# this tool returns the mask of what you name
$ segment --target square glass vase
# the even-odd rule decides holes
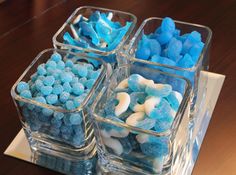
[[[199,32],[201,34],[202,42],[204,42],[204,46],[199,57],[198,58],[196,64],[191,67],[187,68],[183,68],[178,66],[173,66],[165,64],[162,64],[141,59],[135,57],[135,53],[138,47],[138,44],[141,39],[143,34],[147,35],[155,32],[156,29],[162,25],[163,18],[156,17],[152,17],[143,21],[141,25],[137,31],[129,44],[129,45],[124,53],[119,55],[119,60],[126,60],[126,64],[128,62],[132,64],[133,61],[139,61],[140,64],[145,63],[149,63],[149,67],[155,68],[165,72],[182,76],[190,80],[192,86],[193,92],[191,99],[191,112],[193,113],[196,109],[195,105],[197,96],[198,88],[198,82],[201,70],[209,70],[209,52],[211,43],[212,33],[211,29],[209,27],[197,24],[180,21],[174,20],[176,28],[181,31],[181,35],[195,31]]]
[[[55,48],[63,49],[64,50],[71,50],[69,51],[74,52],[78,53],[83,52],[87,53],[91,56],[102,58],[105,62],[110,63],[111,63],[113,67],[118,64],[117,63],[117,53],[120,48],[122,48],[125,43],[129,40],[133,33],[136,25],[137,19],[133,14],[126,12],[115,10],[109,9],[90,6],[84,6],[77,8],[62,26],[55,34],[53,37],[53,44]],[[132,23],[126,33],[121,40],[117,46],[113,49],[105,51],[103,50],[99,50],[99,49],[95,47],[85,48],[81,46],[77,46],[65,43],[63,37],[66,32],[70,33],[73,37],[73,32],[74,32],[71,26],[74,22],[74,21],[78,21],[78,18],[86,18],[88,19],[95,11],[98,11],[104,13],[112,13],[112,17],[111,20],[114,21],[118,22],[123,26],[128,22],[132,22]]]
[[[92,107],[92,111],[94,119],[94,127],[100,168],[104,172],[113,172],[116,174],[141,174],[145,175],[158,174],[163,174],[171,172],[176,159],[179,160],[182,153],[186,147],[188,140],[188,128],[190,108],[190,98],[191,86],[189,81],[182,77],[162,72],[156,69],[147,68],[134,63],[134,64],[123,65],[123,66],[116,69],[111,76],[110,80],[103,88],[94,102]],[[183,98],[174,118],[173,122],[170,128],[163,132],[157,132],[153,130],[147,130],[128,125],[128,124],[116,121],[110,118],[106,118],[104,112],[105,106],[114,94],[117,86],[121,81],[129,77],[132,74],[141,74],[144,78],[153,80],[156,83],[167,83],[172,85],[173,90],[177,91],[182,94]],[[149,155],[142,152],[140,147],[141,145],[137,140],[137,136],[145,138],[152,138],[156,144],[155,148],[161,151],[166,150],[165,155],[152,154],[152,149],[150,149]],[[119,132],[114,136],[108,137],[106,134],[106,127],[115,129]],[[122,152],[116,150],[120,145]],[[127,147],[131,148],[127,151]]]
[[[32,151],[43,151],[49,154],[60,154],[66,156],[72,156],[83,157],[90,153],[95,148],[95,141],[93,128],[89,111],[96,94],[102,86],[106,78],[106,73],[107,65],[103,60],[96,58],[92,58],[84,54],[76,54],[56,49],[46,49],[38,54],[32,62],[26,69],[13,86],[11,90],[11,95],[16,107],[20,121],[24,130]],[[19,95],[17,91],[17,85],[22,81],[28,82],[36,74],[38,65],[47,62],[53,53],[59,53],[62,57],[62,61],[71,60],[77,64],[81,64],[88,63],[88,59],[92,59],[101,63],[99,76],[81,103],[79,107],[72,110],[68,110],[59,106],[41,103],[32,98],[25,98]],[[69,120],[72,115],[79,116],[83,119],[80,124],[72,124]],[[54,114],[60,114],[61,116],[56,123],[52,121],[54,117]]]

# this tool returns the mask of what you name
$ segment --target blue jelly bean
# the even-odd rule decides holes
[[[82,120],[82,118],[80,114],[78,113],[73,113],[75,114],[71,114],[69,117],[69,119],[72,125],[77,125],[81,124]]]
[[[172,87],[168,84],[156,84],[153,86],[146,86],[145,92],[149,95],[151,96],[164,97],[168,96],[171,92],[172,91]]]
[[[62,60],[62,56],[58,53],[57,52],[53,54],[52,54],[50,58],[51,60],[56,62],[56,63]]]
[[[62,93],[64,89],[62,85],[58,84],[54,85],[53,88],[52,93],[56,95],[58,95]]]
[[[140,59],[147,60],[148,60],[151,54],[151,52],[149,48],[147,47],[141,47],[143,48],[138,48],[138,49],[135,54],[135,57]]]
[[[164,32],[168,32],[173,33],[175,30],[175,25],[174,21],[170,18],[169,17],[165,17],[162,22],[161,25],[161,31]]]
[[[43,81],[43,84],[46,86],[52,86],[54,84],[55,80],[56,79],[52,76],[46,76]]]
[[[72,88],[69,82],[67,82],[63,84],[63,88],[65,92],[71,93],[72,89]]]
[[[76,83],[72,85],[72,92],[76,95],[80,95],[84,92],[84,88],[83,84],[79,83]]]
[[[75,106],[72,100],[67,100],[69,101],[66,101],[65,105],[67,110],[71,110],[75,109]]]
[[[52,105],[58,102],[58,96],[54,94],[51,94],[46,97],[47,103]]]
[[[64,92],[61,93],[59,97],[59,100],[63,103],[64,103],[69,99],[70,95],[69,93],[64,91]]]
[[[48,62],[47,60],[46,67],[46,68],[50,68],[55,69],[57,65],[58,64],[54,61],[50,60]]]
[[[63,83],[70,82],[72,81],[72,77],[71,73],[66,72],[62,72],[60,75],[60,79]]]
[[[28,90],[23,90],[22,92],[21,90],[20,96],[26,98],[30,98],[28,99],[32,98],[32,95],[30,91]]]
[[[35,97],[34,100],[40,103],[42,103],[46,104],[46,99],[42,96],[37,96],[39,97]]]
[[[47,108],[43,108],[42,110],[42,114],[46,116],[50,116],[53,115],[53,110]]]
[[[42,86],[40,90],[41,93],[46,96],[47,95],[51,94],[53,89],[52,86]]]
[[[45,75],[47,72],[43,64],[42,64],[38,66],[37,69],[37,73],[40,75]]]
[[[18,93],[20,93],[25,90],[29,90],[29,84],[23,81],[22,81],[20,82],[19,82],[16,89]]]

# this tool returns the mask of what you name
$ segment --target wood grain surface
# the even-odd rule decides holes
[[[210,71],[226,75],[226,79],[205,138],[194,170],[193,175],[236,175],[236,60],[236,0],[200,0],[196,1],[180,0],[111,0],[90,0],[88,1],[82,0],[6,0],[0,4],[0,106],[0,175],[53,175],[58,173],[9,157],[3,155],[4,151],[18,132],[21,127],[15,108],[10,95],[10,89],[13,84],[36,55],[41,51],[52,46],[52,36],[56,31],[76,8],[83,5],[90,5],[114,9],[131,12],[138,17],[138,25],[146,18],[153,16],[162,17],[169,16],[178,20],[201,24],[209,26],[213,30],[213,35],[210,59]]]

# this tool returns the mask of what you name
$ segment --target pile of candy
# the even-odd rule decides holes
[[[100,69],[95,69],[92,64],[80,62],[75,59],[68,59],[64,61],[61,55],[55,52],[47,62],[39,65],[35,74],[33,74],[28,82],[19,82],[16,89],[20,96],[31,100],[40,104],[36,105],[29,103],[20,102],[23,116],[26,122],[30,127],[32,131],[39,131],[52,136],[58,140],[62,140],[73,145],[78,146],[82,145],[84,141],[84,128],[83,117],[79,112],[75,111],[65,113],[56,111],[47,107],[42,107],[42,104],[46,104],[66,110],[72,111],[81,105],[93,86],[100,73]]]
[[[157,28],[155,32],[147,35],[143,34],[141,39],[138,44],[138,47],[136,51],[136,58],[145,60],[166,65],[175,66],[183,68],[189,68],[193,67],[197,63],[205,43],[202,42],[201,35],[199,32],[195,31],[181,35],[181,30],[176,29],[174,21],[171,18],[167,17],[163,19],[161,26]]]
[[[42,153],[41,153],[37,156],[36,161],[36,163],[40,165],[57,171],[65,174],[76,175],[82,175],[80,174],[89,175],[94,175],[95,173],[96,163],[97,159],[96,157],[92,157],[91,159],[86,160],[82,160],[72,161],[55,156]]]
[[[110,51],[116,48],[123,38],[129,29],[132,23],[133,22],[126,22],[126,26],[122,26],[120,22],[114,22],[112,21],[113,15],[113,13],[102,13],[98,11],[95,11],[88,19],[80,15],[74,20],[72,24],[70,24],[71,31],[73,36],[72,37],[70,33],[66,32],[63,37],[65,43],[71,45],[80,47],[85,48],[91,48],[96,49],[102,51]]]
[[[121,81],[115,90],[115,92],[105,105],[105,110],[101,112],[104,117],[113,121],[121,123],[125,123],[133,127],[137,127],[146,130],[150,130],[158,132],[165,132],[170,128],[176,115],[176,113],[182,100],[182,95],[178,92],[172,90],[172,86],[168,84],[160,84],[156,83],[152,80],[147,79],[138,74],[131,74],[128,78]],[[146,134],[133,130],[129,130],[123,127],[105,123],[101,123],[100,125],[103,141],[109,151],[110,150],[120,156],[126,156],[132,154],[132,152],[142,153],[144,155],[158,160],[158,164],[169,152],[169,141],[167,137],[157,137],[150,134]]]

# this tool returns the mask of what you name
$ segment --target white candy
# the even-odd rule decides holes
[[[138,134],[136,137],[137,141],[141,144],[148,142],[149,136],[146,134]]]
[[[180,93],[176,91],[172,91],[177,99],[179,103],[180,104],[183,98],[181,93]]]
[[[110,134],[105,130],[101,130],[100,132],[102,137],[109,138],[110,136]]]
[[[143,120],[145,117],[145,113],[143,112],[138,112],[131,114],[126,120],[126,124],[133,126],[136,126],[138,122],[139,121]]]
[[[118,130],[111,129],[108,133],[109,135],[114,137],[123,138],[128,136],[129,132],[127,129],[123,129],[120,131],[116,131]]]
[[[111,20],[113,17],[113,13],[111,12],[109,12],[107,18],[107,19]]]
[[[145,110],[145,105],[143,104],[136,104],[133,109],[135,112],[144,112]]]
[[[150,114],[153,110],[155,107],[155,106],[159,104],[161,100],[161,98],[157,97],[152,97],[148,99],[147,99],[144,104],[145,108],[145,111],[147,115],[151,115]]]
[[[175,118],[176,114],[176,112],[172,107],[170,112],[173,118]]]
[[[124,92],[119,92],[121,93],[117,93],[117,99],[119,102],[119,103],[115,108],[115,115],[118,116],[125,112],[128,108],[130,103],[130,97],[128,93]]]
[[[128,87],[128,78],[123,80],[118,84],[119,85],[115,88],[118,89],[124,89]]]
[[[158,173],[162,172],[163,166],[163,157],[158,157],[160,158],[155,158],[153,162],[153,170],[157,173]]]
[[[121,155],[123,152],[123,147],[120,142],[116,139],[112,138],[108,138],[104,137],[103,140],[104,144],[108,147],[112,149],[117,155]]]

